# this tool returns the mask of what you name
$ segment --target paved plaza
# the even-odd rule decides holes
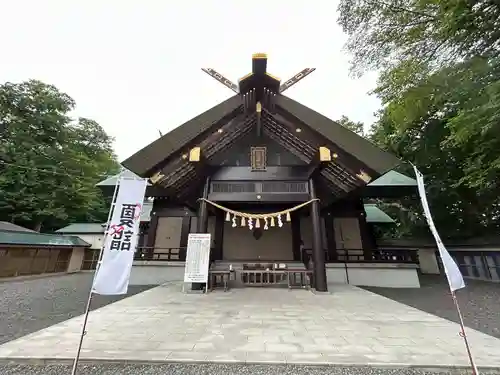
[[[356,287],[341,285],[330,286],[330,294],[318,295],[306,290],[266,289],[234,289],[227,293],[217,291],[207,295],[182,293],[179,284],[166,284],[114,303],[91,312],[82,352],[82,359],[91,360],[217,362],[275,363],[304,364],[407,365],[428,366],[467,366],[467,358],[457,324]],[[83,318],[79,316],[0,346],[0,359],[70,359],[74,357]],[[500,367],[500,339],[469,329],[468,334],[478,366]]]

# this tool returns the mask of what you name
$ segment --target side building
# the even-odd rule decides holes
[[[85,251],[91,245],[76,236],[65,236],[58,234],[42,234],[35,231],[6,222],[0,222],[0,278],[59,273],[70,273],[80,271]]]

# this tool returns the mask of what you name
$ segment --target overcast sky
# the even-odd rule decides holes
[[[316,71],[285,93],[334,120],[345,114],[352,119],[370,124],[379,105],[376,98],[368,96],[367,92],[375,86],[375,75],[369,75],[359,79],[351,79],[348,74],[348,57],[342,50],[345,37],[336,22],[337,1],[261,0],[244,1],[188,0],[0,0],[0,33],[1,37],[0,82],[17,82],[31,78],[54,84],[77,101],[76,116],[89,117],[99,122],[109,134],[116,138],[115,149],[121,161],[159,137],[158,129],[165,133],[230,96],[232,92],[201,71],[201,67],[213,68],[234,81],[251,71],[251,54],[262,51],[268,54],[268,71],[284,81],[306,67],[316,67]]]

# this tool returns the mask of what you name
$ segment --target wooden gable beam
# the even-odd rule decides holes
[[[166,188],[170,188],[177,192],[186,188],[207,165],[209,158],[219,152],[231,146],[235,141],[249,133],[252,129],[255,122],[255,116],[241,116],[237,122],[232,121],[210,134],[196,146],[183,153],[166,165],[159,171],[155,173],[152,177],[155,182]]]
[[[337,163],[341,165],[354,176],[358,176],[360,183],[366,183],[364,178],[374,176],[378,174],[367,165],[332,142],[328,142],[327,147],[334,153],[338,154]],[[281,123],[288,128],[297,132],[305,139],[311,139],[311,144],[318,145],[324,142],[321,136],[314,134],[314,130],[310,129],[308,125],[299,123],[300,124],[295,125],[287,118],[282,114],[275,114],[273,115],[279,123]]]

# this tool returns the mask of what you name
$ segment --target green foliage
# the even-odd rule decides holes
[[[359,135],[364,136],[364,124],[361,122],[356,122],[351,120],[346,116],[343,115],[337,122],[348,129],[358,134]]]
[[[95,121],[80,118],[75,124],[68,115],[75,105],[74,101],[67,95],[59,91],[56,87],[32,80],[18,84],[8,83],[0,86],[0,123],[5,129],[1,135],[0,152],[0,220],[18,222],[36,229],[44,228],[51,229],[75,221],[105,221],[107,210],[102,194],[94,185],[105,176],[118,170],[118,164],[112,150],[112,140]]]
[[[378,2],[342,0],[340,7],[341,15],[339,21],[349,36],[347,47],[353,54],[353,72],[360,73],[373,68],[381,69],[378,86],[374,91],[384,105],[370,134],[372,141],[403,158],[416,164],[425,176],[430,205],[436,224],[443,236],[458,237],[498,234],[500,213],[500,58],[500,3],[491,1],[448,1],[415,0]],[[407,201],[402,203],[402,215],[406,215],[398,229],[399,233],[420,233],[424,227],[419,206]]]
[[[500,2],[491,0],[389,0],[341,0],[339,7],[340,14],[338,22],[349,37],[346,47],[353,54],[352,69],[354,73],[361,73],[367,69],[378,68],[389,70],[409,61],[436,68],[477,56],[498,57],[499,51],[498,41],[500,34]]]

